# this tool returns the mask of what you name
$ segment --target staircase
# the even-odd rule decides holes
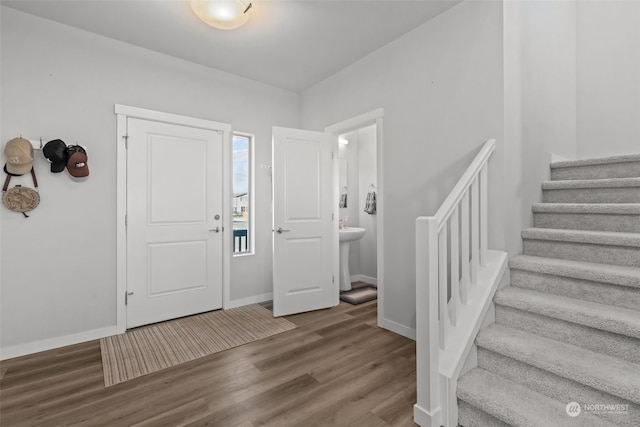
[[[457,385],[459,424],[464,427],[487,426],[618,426],[640,427],[640,154],[555,163],[551,165],[551,181],[542,183],[543,203],[533,205],[534,228],[522,230],[523,253],[510,259],[511,286],[499,290],[495,295],[496,323],[481,330],[476,339],[478,350],[478,367],[461,376]]]

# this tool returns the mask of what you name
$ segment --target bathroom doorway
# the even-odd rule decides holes
[[[350,282],[363,282],[377,287],[377,194],[376,125],[372,124],[366,127],[355,130],[339,136],[338,158],[339,162],[339,188],[340,194],[339,219],[344,228],[361,228],[365,230],[361,238],[349,243],[348,269],[350,280],[344,277],[340,277],[340,290],[351,290]]]
[[[325,131],[338,136],[338,153],[336,191],[340,202],[339,213],[339,222],[344,223],[347,219],[349,228],[361,228],[365,230],[364,235],[359,240],[350,242],[347,270],[340,266],[341,276],[351,276],[341,278],[340,289],[345,290],[343,278],[347,278],[347,283],[362,282],[376,286],[378,290],[378,325],[384,328],[384,294],[383,207],[382,154],[383,135],[382,131],[384,111],[379,109],[374,111],[355,117],[325,128]],[[375,196],[375,204],[371,203]]]

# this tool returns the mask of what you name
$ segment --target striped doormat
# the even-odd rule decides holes
[[[257,304],[253,304],[228,310],[220,310],[187,317],[134,329],[122,334],[104,338],[100,340],[105,387],[107,387],[173,366],[218,352],[278,334],[296,328],[294,324],[283,318],[273,318],[271,311]]]

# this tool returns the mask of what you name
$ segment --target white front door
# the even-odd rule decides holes
[[[223,132],[138,119],[128,118],[127,187],[127,328],[222,308],[222,214],[222,186]]]
[[[334,164],[332,152],[337,146],[337,138],[332,134],[302,130],[273,127],[273,257],[273,307],[274,317],[335,306],[339,303],[337,283],[338,255],[338,229],[334,216],[337,206],[334,185]]]

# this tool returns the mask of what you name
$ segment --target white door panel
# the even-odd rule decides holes
[[[170,223],[206,223],[207,205],[206,189],[207,183],[206,168],[208,145],[209,141],[205,139],[190,139],[170,137],[162,135],[148,135],[151,140],[148,153],[149,161],[149,178],[148,183],[150,187],[149,222],[153,224]],[[176,197],[184,193],[184,185],[188,185],[189,193],[184,197]],[[181,153],[189,157],[181,159]]]
[[[207,241],[191,241],[189,242],[167,242],[148,245],[149,281],[150,286],[149,296],[154,297],[186,290],[203,289],[206,285]],[[174,265],[181,265],[178,270]]]
[[[133,327],[220,308],[222,304],[222,149],[223,135],[219,132],[151,121],[128,118],[127,181],[127,290],[129,294],[127,308],[127,328]]]
[[[337,285],[335,281],[337,232],[333,216],[336,203],[334,199],[332,150],[336,144],[334,136],[320,132],[274,127],[273,133],[274,237],[274,294],[273,298],[274,316],[279,316],[330,307],[338,303]]]
[[[285,145],[283,149],[285,158],[282,166],[286,175],[284,179],[286,201],[285,221],[299,221],[311,225],[318,225],[322,218],[321,206],[322,202],[321,173],[321,144],[315,141],[288,138],[283,141]]]

